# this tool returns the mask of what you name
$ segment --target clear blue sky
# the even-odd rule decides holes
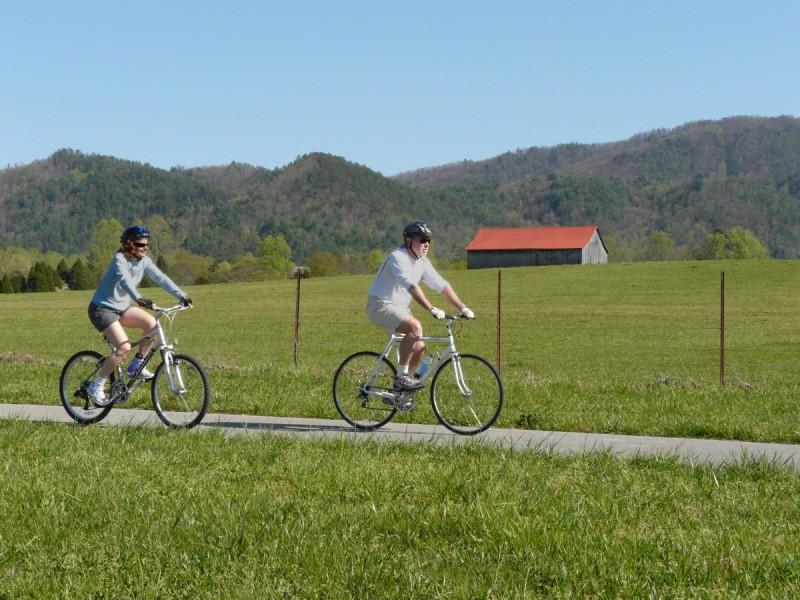
[[[691,121],[738,115],[776,116],[800,114],[800,5],[799,1],[683,0],[490,1],[278,0],[246,1],[0,0],[0,168],[44,158],[62,147],[149,163],[157,167],[218,165],[238,161],[275,169],[302,155],[315,150],[339,155],[387,175],[467,159],[481,159],[519,148],[574,142],[606,142]]]

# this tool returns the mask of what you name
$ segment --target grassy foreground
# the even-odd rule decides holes
[[[545,429],[800,442],[800,371],[797,367],[800,347],[800,261],[764,261],[649,263],[507,269],[503,271],[501,368],[508,402],[496,426]],[[302,282],[299,366],[293,362],[295,282],[289,281],[192,287],[196,309],[177,317],[178,350],[194,355],[206,365],[214,391],[211,411],[336,418],[330,391],[333,372],[344,357],[361,349],[380,349],[385,334],[369,325],[363,312],[370,276],[310,279]],[[85,347],[104,350],[100,337],[87,322],[88,291],[67,293],[0,295],[0,402],[58,404],[57,385],[61,366],[72,353]],[[487,270],[444,273],[479,318],[463,327],[458,348],[496,360],[497,310],[497,271]],[[726,385],[719,386],[719,278],[722,270],[726,272]],[[432,423],[435,417],[424,402],[408,419]],[[428,334],[440,331],[440,325],[423,315]],[[132,405],[148,406],[149,394],[142,391]],[[170,302],[160,289],[148,291],[157,302]]]
[[[692,468],[667,459],[616,460],[606,454],[567,459],[472,445],[445,448],[372,443],[310,442],[273,436],[227,439],[215,433],[173,432],[161,429],[96,428],[0,422],[0,451],[4,456],[0,489],[0,598],[507,598],[560,597],[795,597],[800,591],[800,474],[758,462],[722,468]]]

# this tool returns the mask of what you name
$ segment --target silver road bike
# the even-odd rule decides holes
[[[114,406],[125,403],[137,389],[146,383],[150,383],[153,408],[162,422],[168,426],[178,428],[190,428],[200,423],[208,410],[211,394],[207,376],[204,370],[197,360],[187,355],[175,352],[176,340],[169,342],[166,329],[171,330],[176,314],[190,308],[180,305],[167,308],[155,308],[157,326],[153,332],[131,343],[134,348],[155,335],[156,342],[148,353],[135,376],[129,378],[121,365],[111,373],[105,390],[107,400],[100,405],[95,403],[87,393],[88,386],[94,379],[107,358],[93,350],[83,350],[73,355],[63,367],[60,378],[60,397],[65,410],[76,422],[86,425],[96,423],[105,418]],[[162,360],[155,370],[152,380],[147,381],[137,377],[156,355],[160,354]],[[106,338],[113,353],[115,349]]]
[[[423,385],[430,380],[430,397],[434,414],[442,425],[457,434],[472,435],[482,432],[493,424],[502,410],[504,399],[503,384],[495,368],[481,356],[458,353],[455,341],[456,325],[463,322],[461,316],[448,316],[445,322],[447,335],[443,337],[421,337],[426,345],[446,345],[440,354],[436,354],[427,371],[419,377]],[[360,351],[346,358],[337,369],[333,382],[333,396],[336,409],[345,421],[360,430],[374,430],[386,424],[399,412],[415,411],[415,398],[421,390],[405,391],[394,389],[395,366],[389,358],[399,359],[399,344],[404,338],[404,334],[392,334],[382,352]]]

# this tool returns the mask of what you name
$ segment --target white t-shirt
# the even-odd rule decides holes
[[[369,296],[378,298],[383,302],[405,306],[409,306],[412,299],[409,289],[412,285],[423,283],[435,291],[440,292],[449,285],[447,281],[441,277],[427,257],[422,256],[416,259],[408,252],[404,246],[398,246],[386,259],[379,270],[368,291]]]

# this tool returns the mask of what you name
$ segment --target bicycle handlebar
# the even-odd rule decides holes
[[[453,315],[446,315],[445,319],[448,321],[469,320],[474,320],[475,318],[470,319],[460,314],[455,314]]]
[[[162,314],[171,314],[183,311],[192,308],[191,306],[185,306],[181,304],[176,305],[171,307],[165,308],[159,307],[155,304],[152,310],[155,312]]]

